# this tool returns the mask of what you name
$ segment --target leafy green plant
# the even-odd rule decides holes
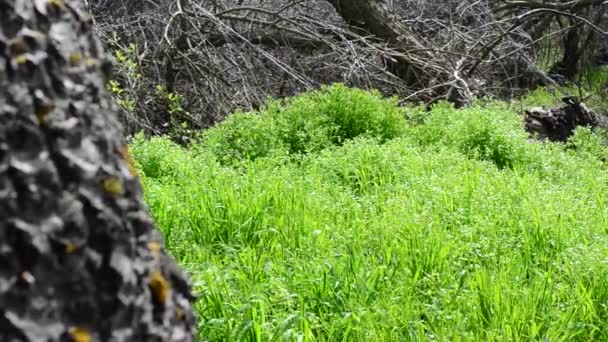
[[[586,127],[580,127],[576,128],[572,137],[568,141],[568,146],[569,146],[575,149],[577,154],[585,154],[596,158],[601,161],[605,161],[608,160],[608,147],[606,137],[606,132],[598,132],[598,134],[594,134],[590,128]]]
[[[426,124],[417,128],[412,131],[423,145],[438,144],[457,149],[468,157],[491,161],[499,168],[512,168],[518,165],[527,164],[529,155],[526,150],[528,135],[522,130],[523,124],[521,118],[515,115],[504,106],[495,102],[491,102],[483,105],[477,104],[457,112],[447,101],[434,106],[427,119]]]
[[[166,86],[162,85],[156,85],[155,93],[156,99],[166,107],[166,109],[170,116],[169,122],[170,126],[170,130],[168,134],[173,140],[183,143],[189,143],[196,134],[189,124],[191,115],[183,108],[184,100],[182,95],[168,90]]]
[[[138,83],[142,81],[142,76],[139,70],[139,66],[137,63],[138,49],[137,45],[133,44],[123,45],[115,31],[112,40],[112,45],[116,47],[114,51],[114,58],[116,62],[116,68],[115,73],[119,77],[109,81],[107,87],[110,93],[114,97],[115,101],[122,109],[128,113],[132,113],[135,111],[136,101],[135,90],[137,87]]]
[[[282,154],[286,152],[286,147],[279,134],[277,122],[271,117],[266,114],[254,112],[250,113],[236,112],[230,116],[222,123],[204,133],[204,143],[217,157],[223,164],[234,164],[240,161],[253,160],[271,155]],[[274,110],[270,108],[268,110]]]
[[[124,110],[128,112],[133,112],[135,109],[135,99],[131,98],[132,97],[127,96],[127,92],[125,90],[117,80],[110,80],[107,87],[111,94],[114,96],[116,104],[117,104]]]
[[[162,101],[166,103],[168,112],[171,114],[181,114],[185,112],[185,111],[182,105],[183,103],[183,97],[177,93],[171,92],[167,90],[166,86],[162,85],[156,85],[156,94]]]
[[[377,138],[381,141],[386,141],[398,136],[403,132],[405,124],[403,111],[397,107],[395,99],[383,99],[378,92],[368,92],[358,89],[352,89],[340,84],[329,87],[323,87],[319,90],[306,93],[300,96],[282,101],[270,101],[257,112],[248,114],[237,112],[216,127],[204,133],[208,143],[221,159],[226,163],[245,159],[251,160],[277,152],[281,154],[287,153],[293,155],[318,151],[333,145],[340,145],[346,141],[363,135]]]

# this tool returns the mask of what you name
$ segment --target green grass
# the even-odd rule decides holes
[[[171,253],[193,277],[199,317],[198,334],[199,341],[519,341],[608,341],[608,173],[601,159],[607,153],[601,139],[588,130],[580,129],[569,145],[530,142],[522,130],[521,118],[502,103],[484,103],[456,111],[444,103],[436,106],[422,124],[396,127],[389,136],[381,134],[374,120],[352,120],[359,130],[347,136],[349,123],[327,118],[326,102],[358,97],[352,107],[361,109],[356,117],[393,117],[398,110],[391,101],[341,87],[315,93],[276,106],[275,111],[311,118],[330,124],[332,128],[310,125],[307,137],[320,137],[312,148],[290,149],[286,139],[268,138],[273,129],[283,132],[291,130],[290,120],[280,121],[281,128],[258,123],[269,118],[243,113],[237,128],[226,125],[214,128],[188,149],[170,143],[167,139],[137,137],[131,147],[142,175],[146,200]],[[242,146],[257,146],[247,138],[265,136],[277,146],[260,154],[233,154],[226,158],[227,151],[246,151]],[[241,137],[241,141],[221,141],[226,130]],[[420,109],[406,109],[405,117]]]
[[[556,89],[552,87],[546,88],[539,88],[527,94],[520,99],[511,103],[511,107],[515,110],[521,111],[525,108],[536,106],[558,106],[563,105],[561,98],[566,95],[573,95],[583,99],[588,106],[597,113],[608,116],[608,66],[602,66],[604,67],[586,68],[581,71],[574,81],[568,82],[563,86]]]

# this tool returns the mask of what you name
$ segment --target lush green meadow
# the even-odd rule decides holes
[[[254,113],[236,113],[220,125],[203,133],[187,150],[162,138],[145,139],[138,135],[131,147],[144,184],[146,200],[170,251],[191,274],[197,298],[199,341],[607,341],[608,337],[608,176],[603,160],[608,153],[599,136],[580,128],[569,144],[540,143],[529,140],[522,127],[522,117],[504,103],[485,101],[457,111],[446,104],[437,104],[429,114],[419,107],[397,108],[396,101],[339,85],[282,102],[274,102]]]

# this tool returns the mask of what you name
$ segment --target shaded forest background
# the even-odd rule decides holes
[[[114,54],[115,74],[109,88],[122,109],[127,135],[140,130],[155,134],[167,134],[185,142],[192,130],[211,126],[236,109],[254,110],[269,97],[281,98],[336,82],[368,89],[378,89],[386,95],[396,95],[402,102],[431,103],[447,99],[460,107],[474,98],[487,96],[510,99],[538,86],[549,86],[556,89],[568,82],[579,84],[585,80],[587,67],[608,64],[607,41],[608,20],[607,6],[603,0],[541,2],[529,0],[498,1],[454,0],[439,1],[326,0],[286,1],[270,0],[85,0],[88,9],[94,15],[96,29]]]

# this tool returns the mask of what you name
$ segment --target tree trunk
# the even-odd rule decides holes
[[[563,41],[563,52],[562,59],[552,67],[550,73],[553,74],[560,75],[569,80],[572,80],[578,74],[579,64],[582,52],[579,47],[580,43],[580,38],[579,29],[574,22],[571,22],[571,26]]]
[[[403,50],[403,47],[424,51],[427,49],[411,35],[399,24],[397,19],[385,5],[382,0],[328,0],[345,22],[363,35],[371,34],[384,41],[390,46],[399,50]],[[416,87],[425,87],[419,80],[418,76],[422,74],[422,70],[417,68],[410,60],[403,56],[394,56],[396,57],[384,59],[388,69],[394,74],[406,82],[408,85]],[[429,55],[429,62],[432,58]]]
[[[363,35],[372,35],[387,43],[390,48],[397,52],[384,60],[389,71],[404,81],[408,86],[420,91],[427,90],[429,100],[446,99],[458,105],[465,104],[472,96],[469,87],[460,74],[461,70],[453,70],[445,61],[437,60],[438,56],[422,42],[417,39],[408,29],[399,22],[399,18],[389,10],[383,0],[326,0],[332,5],[347,24]],[[410,55],[409,51],[416,51]],[[457,62],[458,67],[463,66]]]
[[[160,237],[143,205],[141,187],[121,140],[121,127],[105,87],[110,65],[91,29],[90,19],[78,9],[77,0],[0,0],[0,177],[0,341],[192,341],[194,321],[190,285],[175,263],[166,254]]]

